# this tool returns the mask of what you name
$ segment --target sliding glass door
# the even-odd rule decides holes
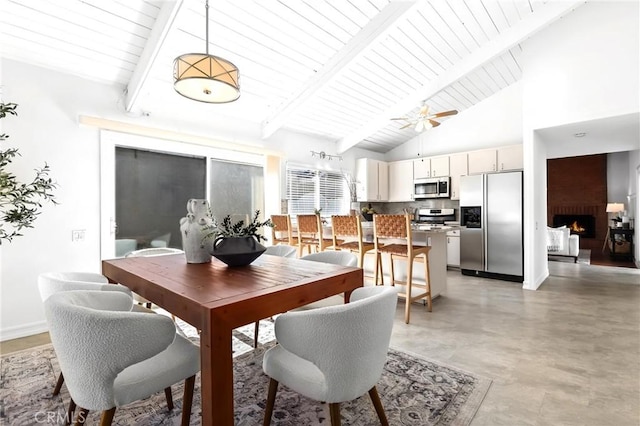
[[[229,213],[236,220],[251,217],[256,210],[260,210],[264,218],[264,156],[247,154],[201,146],[107,131],[101,131],[101,255],[103,259],[124,256],[129,252],[137,249],[153,247],[182,248],[182,242],[179,227],[180,218],[185,217],[187,201],[192,198],[205,198],[209,200],[212,212],[219,221]]]
[[[262,219],[264,216],[264,170],[263,166],[233,162],[216,159],[211,159],[210,164],[210,205],[213,216],[219,220],[228,214],[236,221],[240,219],[246,220],[253,217],[256,210],[260,210]]]
[[[123,256],[133,249],[167,247],[182,248],[179,226],[179,219],[185,216],[187,201],[192,198],[203,198],[206,191],[206,159],[201,157],[162,153],[131,148],[115,147],[115,169],[116,191],[115,203],[116,237],[116,256]]]

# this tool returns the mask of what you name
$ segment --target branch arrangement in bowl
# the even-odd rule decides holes
[[[270,227],[274,226],[270,219],[263,221],[259,221],[260,210],[256,210],[251,222],[245,224],[245,220],[240,220],[232,224],[231,215],[226,215],[220,223],[214,218],[211,224],[203,226],[204,236],[205,239],[211,239],[215,240],[219,237],[245,237],[252,236],[259,242],[268,239],[259,233],[262,227],[266,226]]]

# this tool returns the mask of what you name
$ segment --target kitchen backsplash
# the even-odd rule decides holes
[[[431,208],[436,209],[447,208],[451,208],[455,209],[456,220],[459,220],[459,201],[447,199],[434,199],[432,200],[425,200],[410,202],[360,202],[360,209],[371,204],[371,206],[376,212],[386,214],[402,214],[406,208],[413,213],[418,208]]]
[[[413,213],[418,208],[432,208],[436,209],[445,208],[451,208],[455,209],[456,220],[459,220],[459,201],[447,199],[435,199],[431,200],[424,200],[412,202],[359,202],[359,210],[371,204],[371,206],[377,213],[392,214],[400,214],[404,212],[404,209],[408,209]],[[281,214],[287,214],[288,204],[286,198],[281,201]]]

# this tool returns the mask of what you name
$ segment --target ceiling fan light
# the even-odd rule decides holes
[[[424,124],[423,120],[419,120],[416,124],[415,129],[416,132],[420,132],[424,130]]]
[[[239,70],[234,64],[222,58],[211,55],[195,53],[180,55],[174,61],[173,75],[174,79],[174,89],[181,95],[193,100],[209,103],[225,103],[237,100],[240,96],[239,75]]]

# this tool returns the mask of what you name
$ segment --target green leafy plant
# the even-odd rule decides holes
[[[58,186],[49,176],[50,168],[45,162],[44,167],[35,169],[36,174],[31,182],[24,183],[19,181],[15,175],[7,170],[8,166],[19,153],[17,147],[4,150],[0,150],[0,243],[4,240],[11,242],[14,237],[24,235],[20,232],[25,228],[32,228],[34,222],[39,214],[44,202],[57,204],[52,191]],[[0,103],[0,118],[4,118],[8,115],[17,116],[16,109],[18,105],[14,103]],[[0,134],[0,141],[4,141],[10,137],[6,134]]]
[[[368,207],[363,207],[361,210],[363,214],[373,214],[377,213],[375,209],[372,208],[371,204],[368,204]]]
[[[203,228],[205,234],[204,239],[215,239],[219,237],[246,237],[251,236],[257,239],[257,241],[266,240],[264,236],[259,233],[262,227],[266,226],[270,227],[274,226],[270,219],[263,221],[259,221],[260,210],[256,210],[253,219],[247,225],[243,219],[232,224],[231,216],[229,215],[225,216],[221,222],[217,222],[214,217],[212,225],[205,225]]]

